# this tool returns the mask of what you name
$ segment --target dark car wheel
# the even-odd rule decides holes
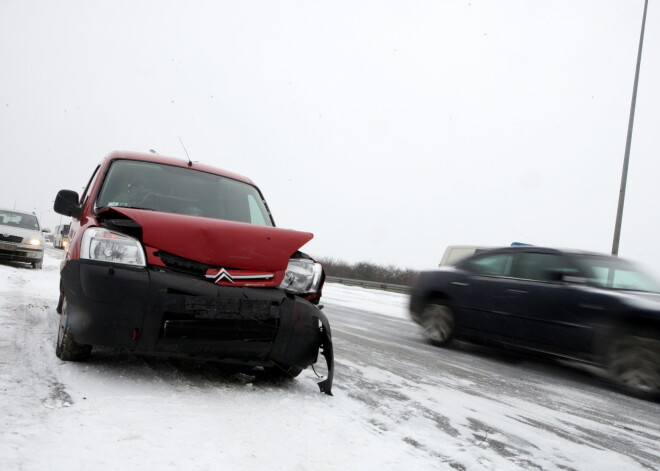
[[[88,360],[91,354],[92,349],[92,345],[80,344],[75,342],[68,330],[67,321],[67,303],[65,298],[62,307],[62,311],[60,318],[56,348],[56,354],[59,359],[66,361],[78,361],[83,362]]]
[[[652,399],[660,399],[660,339],[650,338],[632,334],[628,334],[618,338],[612,343],[608,365],[611,379],[618,385],[630,393],[640,397]]]
[[[438,346],[445,345],[451,340],[454,330],[454,315],[450,308],[444,305],[436,304],[428,304],[422,313],[422,325],[425,335],[431,343]]]
[[[36,269],[41,269],[43,265],[43,259],[37,262],[33,262],[32,265],[33,268]]]

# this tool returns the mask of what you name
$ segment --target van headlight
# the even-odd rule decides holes
[[[295,294],[309,294],[317,291],[321,280],[322,270],[321,264],[315,262],[307,259],[290,259],[283,281],[279,287],[286,291]]]
[[[86,259],[138,266],[146,266],[146,260],[143,248],[138,240],[123,234],[107,230],[102,228],[94,227],[86,230],[82,238],[80,257]]]

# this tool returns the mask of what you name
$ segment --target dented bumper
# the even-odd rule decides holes
[[[314,305],[297,297],[286,295],[282,290],[269,288],[225,287],[175,272],[115,265],[87,260],[71,260],[62,269],[62,291],[67,300],[67,326],[75,341],[82,344],[100,345],[124,348],[139,353],[219,361],[251,366],[294,366],[303,369],[317,361],[320,351],[328,366],[328,377],[318,385],[323,393],[331,394],[334,366],[331,332],[327,317]]]

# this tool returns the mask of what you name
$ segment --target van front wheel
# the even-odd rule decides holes
[[[92,349],[92,345],[80,344],[75,341],[69,331],[67,323],[68,319],[68,307],[66,299],[65,297],[62,304],[62,311],[60,318],[56,348],[56,353],[57,357],[64,361],[76,361],[83,362],[88,360],[91,354]]]

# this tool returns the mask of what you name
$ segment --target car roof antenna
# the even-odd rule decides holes
[[[182,140],[179,136],[178,138],[183,148],[187,158],[188,158],[188,166],[191,167],[192,167],[193,163],[190,158],[188,153]]]

